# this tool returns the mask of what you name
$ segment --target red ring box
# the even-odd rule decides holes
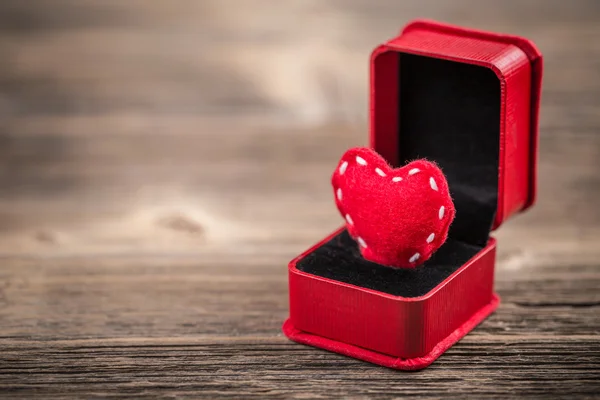
[[[437,162],[446,174],[457,212],[447,242],[425,265],[414,270],[393,270],[361,259],[356,247],[343,227],[289,263],[290,316],[282,330],[291,340],[395,369],[418,370],[428,366],[496,309],[500,300],[493,290],[496,242],[489,234],[511,216],[532,206],[536,195],[537,136],[543,58],[532,42],[520,37],[479,31],[419,19],[407,25],[400,35],[376,48],[371,56],[370,125],[371,146],[393,166],[403,165],[411,159],[424,157]]]

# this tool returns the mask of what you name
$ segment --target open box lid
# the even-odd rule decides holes
[[[457,212],[450,234],[468,242],[486,241],[490,230],[498,227],[510,216],[531,206],[536,198],[536,181],[538,122],[543,57],[531,41],[520,37],[477,31],[420,19],[407,25],[399,36],[377,47],[371,56],[370,132],[371,146],[391,164],[398,167],[415,158],[425,158],[437,162],[447,176]]]

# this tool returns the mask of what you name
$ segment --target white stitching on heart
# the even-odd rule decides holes
[[[349,165],[349,161],[343,161],[339,167],[339,174],[343,175],[346,171]],[[439,191],[439,188],[434,177],[429,177],[429,183],[432,190]],[[421,253],[417,252],[411,256],[408,261],[412,264],[416,263],[421,257]],[[365,166],[369,163],[363,158],[357,155],[355,159],[358,165]],[[367,248],[367,244],[363,238],[357,235],[356,240],[360,247]],[[343,193],[342,188],[336,188],[336,198],[341,202],[343,198]],[[438,216],[440,220],[444,218],[445,214],[445,206],[441,206],[438,212]],[[349,226],[354,226],[354,222],[349,214],[345,214],[345,220]],[[427,244],[431,244],[435,240],[436,234],[431,232],[426,241]],[[375,168],[374,170],[380,177],[386,177],[387,175],[381,168]],[[422,171],[418,168],[413,168],[408,173],[409,176],[414,175]],[[403,181],[403,177],[396,176],[391,178],[392,182],[399,182]]]
[[[348,223],[348,224],[353,225],[354,225],[354,223],[352,219],[348,213],[347,215],[346,213],[345,218]]]
[[[384,172],[379,168],[375,168],[375,172],[379,175],[383,177],[387,176],[386,175],[385,172]]]
[[[367,244],[366,243],[361,237],[357,237],[357,242],[358,240],[359,245],[365,248],[367,248]]]
[[[346,161],[344,161],[341,165],[339,169],[340,176],[341,174],[342,176],[345,172],[348,165],[348,162]]]
[[[436,183],[436,182],[433,177],[430,177],[430,178],[429,182],[432,189],[436,191],[438,191],[438,187]]]

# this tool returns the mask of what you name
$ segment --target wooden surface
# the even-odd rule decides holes
[[[138,397],[325,398],[443,397],[595,396],[600,392],[600,5],[594,1],[365,1],[160,1],[1,0],[0,11],[0,395],[7,398],[106,397],[131,394]],[[496,287],[503,300],[499,310],[427,369],[417,373],[401,373],[289,342],[279,329],[288,312],[286,262],[341,224],[331,198],[328,177],[338,158],[348,146],[366,144],[367,59],[370,49],[396,32],[408,20],[421,16],[529,37],[539,44],[546,58],[541,129],[539,202],[533,210],[507,223],[496,234],[500,244]]]

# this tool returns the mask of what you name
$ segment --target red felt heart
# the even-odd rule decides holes
[[[394,169],[390,167],[384,159],[371,149],[365,148],[353,148],[344,154],[332,177],[332,183],[337,207],[346,221],[347,230],[357,242],[364,258],[380,264],[392,267],[413,268],[425,262],[446,240],[449,228],[455,214],[455,210],[444,173],[433,163],[425,160],[416,160],[403,167]]]

